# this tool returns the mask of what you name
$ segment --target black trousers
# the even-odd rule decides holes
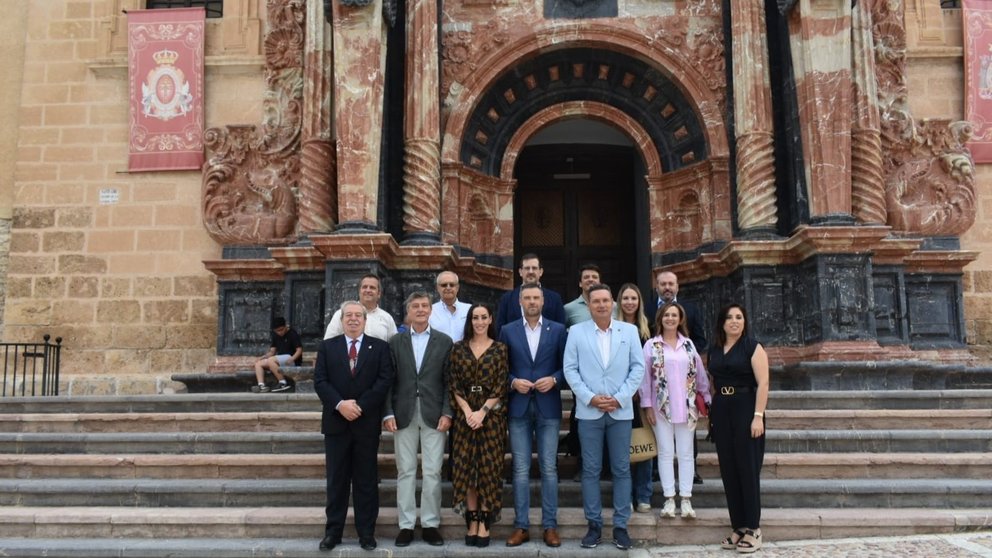
[[[732,527],[736,529],[746,528],[755,529],[760,527],[761,506],[760,497],[760,476],[765,446],[765,435],[754,439],[749,431],[755,409],[755,393],[740,393],[730,396],[723,396],[718,392],[714,397],[710,417],[715,444]]]
[[[327,487],[327,495],[325,535],[340,540],[344,529],[349,499],[349,488],[353,499],[356,530],[360,538],[374,536],[375,525],[379,512],[379,499],[377,475],[377,457],[380,437],[378,433],[357,434],[350,431],[344,434],[324,435]]]

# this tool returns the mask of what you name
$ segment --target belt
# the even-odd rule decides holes
[[[738,394],[751,393],[755,392],[755,386],[721,386],[716,389],[716,395],[729,396],[733,396]]]

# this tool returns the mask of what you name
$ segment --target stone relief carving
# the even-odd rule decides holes
[[[442,39],[442,71],[441,98],[445,99],[455,84],[462,82],[469,74],[477,69],[479,61],[485,58],[487,54],[501,47],[507,41],[507,33],[494,22],[490,22],[482,25],[477,25],[474,31],[459,30],[445,33]]]
[[[269,30],[264,38],[266,92],[263,99],[263,114],[261,126],[237,125],[208,129],[205,133],[207,161],[204,167],[203,190],[203,212],[205,228],[214,239],[225,245],[268,244],[286,243],[294,238],[297,224],[297,199],[300,174],[300,150],[303,86],[303,48],[305,9],[303,0],[267,0]]]
[[[934,236],[958,236],[971,227],[976,216],[974,163],[964,144],[971,137],[972,129],[970,123],[945,120],[915,120],[909,110],[906,80],[906,34],[904,18],[904,3],[900,0],[873,3],[871,13],[882,140],[888,224],[898,231]]]
[[[711,27],[694,31],[691,36],[690,47],[690,59],[693,66],[700,69],[710,90],[717,91],[724,89],[726,85],[726,81],[723,33],[719,27]]]

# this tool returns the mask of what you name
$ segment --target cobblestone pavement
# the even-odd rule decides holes
[[[754,556],[762,558],[778,557],[799,558],[873,558],[908,557],[931,558],[974,558],[979,557],[992,558],[992,533],[986,532],[879,538],[859,538],[830,540],[774,542],[767,543]],[[644,555],[654,558],[728,558],[738,553],[726,551],[715,545],[702,546],[687,545],[663,547],[648,549]]]

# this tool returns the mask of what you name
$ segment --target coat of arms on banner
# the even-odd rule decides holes
[[[141,103],[144,116],[166,121],[179,116],[183,116],[193,110],[193,97],[190,91],[190,85],[183,72],[174,66],[179,54],[175,51],[166,49],[153,53],[152,58],[158,65],[149,71],[145,80],[141,86],[142,90]]]

